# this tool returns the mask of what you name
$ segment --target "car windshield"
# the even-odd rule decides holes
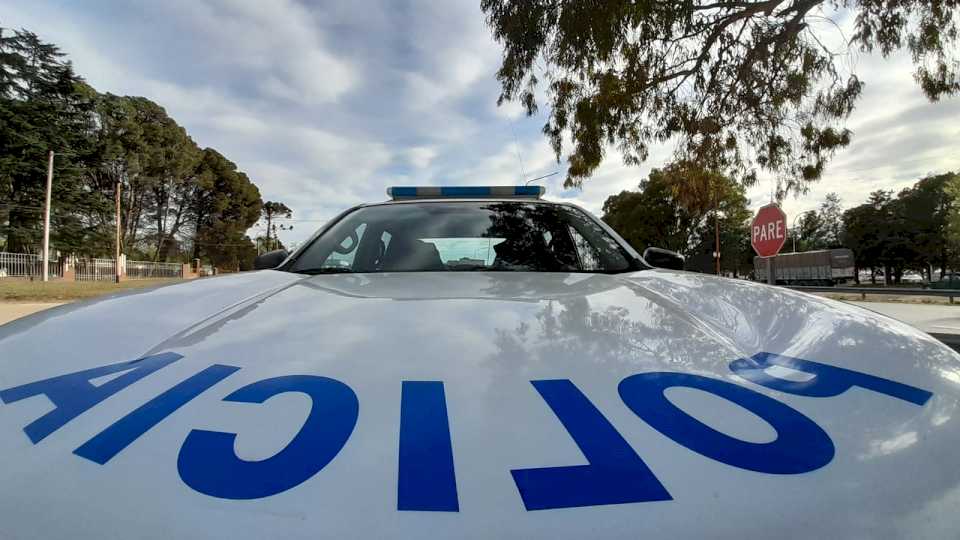
[[[317,273],[442,271],[512,271],[613,273],[636,269],[636,261],[600,225],[577,209],[562,205],[534,202],[420,202],[362,207],[350,213],[321,235],[300,253],[289,269],[294,272]]]

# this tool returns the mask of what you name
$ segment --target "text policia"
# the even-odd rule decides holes
[[[654,429],[684,447],[714,461],[754,472],[782,475],[804,474],[829,464],[836,450],[830,437],[815,421],[782,402],[745,386],[714,378],[680,372],[650,372],[631,375],[619,382],[618,393],[628,408]],[[335,458],[350,437],[358,421],[359,397],[342,381],[315,375],[285,375],[257,381],[228,394],[223,401],[259,404],[280,393],[301,392],[312,400],[311,410],[297,434],[276,455],[261,461],[241,460],[233,449],[237,434],[193,429],[182,443],[177,458],[177,470],[184,484],[203,494],[224,499],[256,499],[275,495],[307,481]],[[586,457],[588,465],[510,470],[526,510],[535,510],[672,500],[670,493],[639,455],[579,388],[569,379],[531,380],[533,386]],[[401,385],[397,510],[459,511],[459,501],[443,381],[399,381]],[[167,352],[147,357],[66,374],[2,390],[0,400],[8,404],[44,394],[55,408],[22,428],[34,445],[110,396],[182,358],[179,354]],[[923,407],[932,396],[930,392],[887,379],[808,360],[763,352],[730,362],[729,369],[744,380],[776,391],[813,398],[830,398],[857,387]],[[241,368],[216,363],[183,380],[131,412],[74,450],[75,455],[104,465],[172,413]],[[667,388],[688,387],[723,398],[759,416],[777,432],[776,440],[764,443],[749,442],[721,433],[684,412],[664,396]],[[765,370],[778,366],[813,376],[802,382],[775,377]],[[103,384],[95,385],[90,380],[120,373]]]

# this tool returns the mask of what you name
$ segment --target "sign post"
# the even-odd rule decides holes
[[[787,217],[777,204],[771,203],[759,209],[751,224],[751,244],[758,256],[766,258],[767,280],[768,284],[775,284],[774,267],[772,259],[778,253],[785,243],[787,232]]]

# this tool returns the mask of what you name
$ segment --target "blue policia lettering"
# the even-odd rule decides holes
[[[164,392],[119,420],[75,450],[74,454],[88,459],[102,465],[106,463],[134,441],[175,411],[214,385],[241,368],[215,364],[192,376]]]
[[[291,375],[262,380],[243,387],[225,397],[224,401],[242,403],[263,403],[272,396],[287,392],[301,392],[309,396],[312,402],[310,413],[300,430],[286,446],[275,455],[261,461],[248,461],[238,458],[233,450],[237,434],[202,430],[190,431],[180,450],[177,465],[181,479],[194,490],[215,497],[227,499],[254,499],[270,496],[291,489],[312,477],[334,459],[350,437],[358,419],[359,403],[353,390],[342,382],[330,378],[306,375]]]
[[[84,370],[34,382],[0,391],[0,399],[5,403],[13,403],[32,396],[45,395],[53,403],[55,408],[26,426],[24,431],[33,443],[37,443],[78,416],[111,396],[152,373],[182,358],[179,354],[167,352],[134,360]],[[128,372],[97,386],[93,385],[89,380],[124,371]]]
[[[922,406],[933,396],[931,392],[884,378],[816,362],[762,351],[752,357],[735,360],[729,366],[732,371],[744,379],[768,388],[792,394],[810,397],[834,397],[856,386]],[[792,381],[769,375],[764,370],[774,366],[781,366],[814,375],[812,379],[805,381]]]
[[[397,496],[397,509],[411,511],[442,511],[455,512],[459,511],[452,446],[443,382],[438,381],[403,381],[402,385]]]
[[[671,496],[643,461],[603,415],[571,381],[563,379],[531,381],[535,388],[550,407],[583,453],[589,464],[584,465],[511,470],[513,477],[527,510],[536,510],[640,502],[673,500]]]
[[[631,410],[652,427],[677,443],[704,456],[729,465],[752,471],[774,474],[798,474],[815,470],[829,463],[835,452],[833,442],[824,430],[812,420],[789,406],[757,392],[729,382],[691,374],[667,372],[651,372],[626,377],[619,385],[619,393],[623,401]],[[701,422],[673,404],[665,395],[665,390],[672,387],[684,387],[697,389],[728,400],[755,414],[770,424],[777,431],[777,438],[769,443],[752,443],[726,435]]]

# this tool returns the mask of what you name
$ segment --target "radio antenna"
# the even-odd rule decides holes
[[[514,123],[514,119],[508,119],[508,125],[514,140],[514,148],[516,155],[520,168],[521,178],[526,176],[525,170],[525,166],[524,161],[521,154],[519,138],[515,129]]]
[[[526,181],[524,185],[529,185],[530,182],[532,182],[543,179],[548,177],[553,176],[559,173],[559,171],[554,171],[556,172],[549,173],[549,174],[534,178]]]

